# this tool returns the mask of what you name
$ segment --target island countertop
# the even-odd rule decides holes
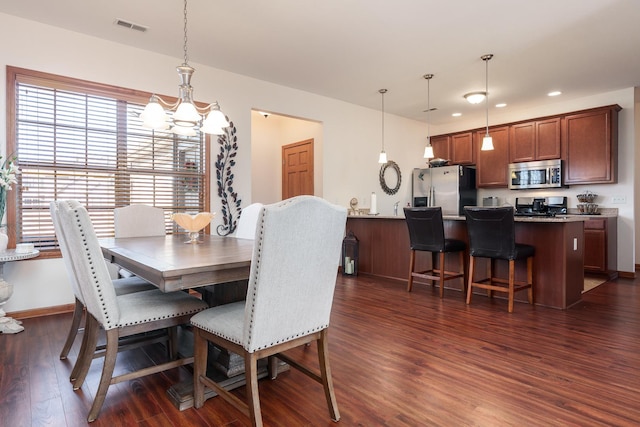
[[[516,242],[535,246],[534,269],[534,300],[536,304],[554,308],[565,309],[581,300],[581,296],[584,285],[584,222],[594,216],[576,215],[565,215],[554,217],[516,217]],[[364,215],[352,215],[347,218],[347,231],[352,231],[359,240],[359,249],[358,272],[393,279],[406,285],[410,251],[408,230],[403,216]],[[444,216],[445,236],[468,242],[468,235],[464,216]],[[430,253],[419,252],[416,257],[417,268],[425,269],[431,265]],[[465,285],[461,278],[447,282],[446,286],[462,291]],[[459,268],[456,256],[447,261],[447,269],[455,270]],[[498,262],[496,267],[499,274],[506,274],[507,264]],[[522,279],[526,269],[523,265],[518,265],[516,275]],[[526,301],[526,291],[516,295],[516,301]],[[465,258],[468,263],[468,250]],[[479,266],[478,272],[484,267]]]

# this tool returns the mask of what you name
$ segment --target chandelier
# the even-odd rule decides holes
[[[218,102],[210,104],[203,108],[196,105],[193,100],[193,88],[190,83],[195,69],[188,65],[187,36],[187,0],[184,0],[184,63],[176,68],[180,80],[178,100],[174,103],[167,102],[157,95],[153,94],[140,116],[143,122],[143,126],[157,130],[169,130],[175,134],[187,136],[196,136],[198,131],[209,134],[220,135],[224,133],[224,128],[230,126],[225,116],[220,110]]]

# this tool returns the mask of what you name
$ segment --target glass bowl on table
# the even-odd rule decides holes
[[[200,231],[210,224],[216,213],[204,212],[200,212],[200,213],[193,215],[185,213],[174,213],[170,218],[181,227],[187,231],[189,238],[185,243],[195,244],[199,243],[198,237]]]

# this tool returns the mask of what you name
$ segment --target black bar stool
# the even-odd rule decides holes
[[[440,284],[440,297],[444,297],[444,285],[445,281],[463,277],[463,293],[465,289],[466,280],[464,254],[466,243],[460,240],[445,238],[441,207],[421,207],[419,208],[404,208],[405,217],[409,232],[411,253],[410,258],[410,268],[407,291],[411,291],[414,277],[431,280],[433,285],[437,280]],[[424,271],[415,271],[415,251],[426,251],[431,252],[432,260],[432,268]],[[461,271],[445,271],[445,254],[449,252],[459,252],[459,260]],[[436,258],[439,258],[438,268],[436,268]]]
[[[486,289],[490,298],[493,291],[508,293],[508,312],[513,312],[514,294],[518,291],[528,288],[528,301],[533,305],[533,258],[535,249],[532,245],[519,244],[515,242],[515,229],[514,212],[512,207],[490,208],[465,207],[464,210],[469,237],[470,255],[467,301],[470,305],[473,287]],[[477,257],[490,258],[488,278],[474,281],[475,263]],[[509,264],[508,279],[494,277],[494,263],[496,259],[508,260]],[[527,282],[515,281],[515,262],[526,258],[527,264]]]

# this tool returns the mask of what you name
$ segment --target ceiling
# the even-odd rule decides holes
[[[462,97],[466,93],[485,89],[485,65],[480,56],[491,53],[495,57],[488,63],[489,73],[490,112],[498,102],[508,103],[506,108],[518,110],[640,85],[640,1],[634,0],[318,0],[190,0],[188,6],[188,51],[190,64],[202,64],[375,109],[381,109],[380,88],[389,89],[384,98],[386,112],[418,120],[426,120],[427,86],[424,74],[435,74],[430,84],[431,124],[447,124],[453,121],[452,113],[459,112],[465,117],[485,117],[485,104],[470,106]],[[0,2],[1,12],[175,57],[177,66],[183,62],[183,0],[22,0]],[[149,28],[144,34],[115,24],[117,18]],[[553,90],[563,91],[560,97],[550,98],[546,94]],[[196,71],[193,81],[197,99],[198,75]]]

